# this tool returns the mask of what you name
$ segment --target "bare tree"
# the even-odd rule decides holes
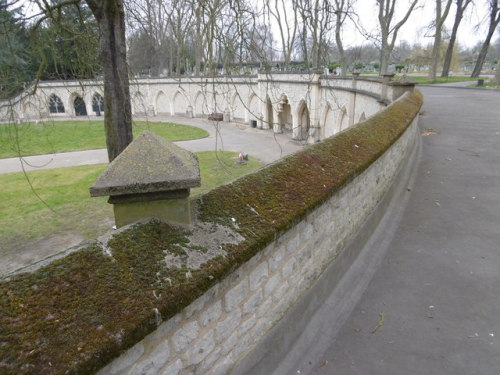
[[[435,0],[435,9],[434,32],[434,40],[432,52],[432,58],[428,76],[428,81],[434,81],[436,78],[438,63],[440,58],[442,37],[442,29],[445,21],[448,16],[452,1],[453,0],[446,0],[444,10],[442,9],[443,1],[441,0]]]
[[[376,0],[378,8],[378,18],[380,30],[380,74],[386,74],[388,70],[389,61],[391,53],[394,48],[398,33],[401,28],[406,22],[415,8],[419,0],[411,0],[405,13],[401,20],[393,25],[395,15],[396,5],[401,9],[401,1],[393,0]]]
[[[452,29],[448,46],[445,56],[441,76],[444,77],[448,77],[449,73],[454,49],[458,30],[459,26],[461,22],[466,9],[474,0],[456,0],[456,5],[457,9],[456,11],[454,23]]]
[[[335,22],[335,40],[340,59],[341,69],[341,74],[344,75],[347,70],[347,61],[342,39],[341,34],[342,29],[346,19],[351,16],[353,10],[353,6],[356,0],[333,0],[333,11],[336,15]]]
[[[181,75],[184,64],[184,60],[186,55],[186,39],[192,24],[192,21],[194,17],[192,10],[192,5],[189,1],[179,0],[171,0],[170,4],[160,1],[163,14],[166,14],[173,41],[173,46],[176,50],[176,56],[175,71],[177,75]]]
[[[322,52],[326,47],[328,43],[327,37],[330,30],[331,21],[334,15],[331,9],[331,5],[328,0],[296,0],[295,5],[299,11],[300,17],[302,24],[301,38],[302,52],[305,61],[311,63],[312,68],[317,69],[324,61],[319,61],[326,55]]]
[[[499,0],[489,0],[489,24],[487,33],[486,38],[483,43],[474,68],[471,77],[477,77],[479,76],[487,55],[488,49],[490,45],[492,37],[493,36],[500,21],[500,7]]]
[[[150,74],[157,77],[166,67],[167,61],[172,60],[170,55],[168,59],[166,52],[170,48],[167,48],[168,38],[168,19],[164,10],[165,5],[163,0],[129,0],[126,4],[127,8],[128,22],[129,26],[136,29],[138,33],[137,37],[142,42],[148,41],[149,54],[143,57],[148,60],[148,64],[143,64],[150,66]]]
[[[281,0],[265,0],[265,6],[268,16],[268,21],[271,23],[273,19],[275,21],[278,27],[282,50],[285,67],[288,67],[290,63],[292,54],[295,44],[298,28],[298,10],[294,3],[292,9],[293,10],[287,9],[285,2]]]

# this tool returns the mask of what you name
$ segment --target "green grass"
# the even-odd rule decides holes
[[[22,156],[91,149],[106,148],[103,121],[46,121],[36,125],[30,122],[19,124],[0,124],[0,158]],[[206,131],[192,126],[169,123],[147,122],[134,122],[133,127],[134,137],[145,130],[149,130],[171,141],[175,141],[202,138],[209,135]]]
[[[482,88],[489,88],[500,89],[500,84],[494,83],[485,83],[481,86],[478,86],[476,82],[475,84],[468,85],[467,87]]]
[[[12,173],[0,175],[0,244],[0,254],[5,250],[14,248],[31,239],[47,236],[51,234],[77,234],[87,239],[95,238],[110,229],[113,221],[112,206],[106,202],[108,197],[90,198],[88,190],[105,167],[103,164],[34,171],[27,174],[34,188],[33,193],[23,173]],[[202,182],[202,186],[193,190],[191,195],[195,196],[252,171],[261,166],[261,162],[251,158],[250,162],[243,164],[236,163],[236,153],[207,151],[198,153]]]
[[[455,82],[477,81],[479,79],[488,79],[484,77],[474,78],[467,76],[461,76],[441,77],[437,77],[436,80],[430,81],[428,81],[427,76],[416,76],[408,75],[407,77],[412,80],[420,84],[437,84]]]

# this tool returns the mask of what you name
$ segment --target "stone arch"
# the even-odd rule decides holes
[[[339,131],[343,130],[348,127],[349,120],[348,117],[347,110],[345,106],[343,106],[340,111],[338,122],[339,126]]]
[[[39,111],[36,105],[30,101],[27,101],[27,102],[23,104],[23,108],[22,113],[24,114],[24,118],[27,119],[32,119],[40,117],[39,115]]]
[[[195,97],[194,106],[194,116],[197,117],[204,117],[207,113],[208,115],[208,106],[205,99],[207,99],[202,91],[198,91]]]
[[[92,111],[95,115],[100,116],[103,112],[104,114],[104,100],[103,96],[99,93],[96,92],[92,97]]]
[[[307,104],[305,100],[301,100],[298,105],[296,113],[297,119],[297,128],[295,138],[301,140],[307,140],[309,135],[310,125],[310,119],[309,110]]]
[[[54,114],[61,113],[65,113],[65,108],[63,103],[59,96],[55,94],[51,94],[49,97],[48,105],[49,109],[49,113]]]
[[[252,124],[252,120],[258,122],[260,118],[261,115],[260,110],[260,105],[258,96],[254,93],[252,93],[249,98],[248,107],[250,124]]]
[[[335,119],[335,111],[333,110],[332,105],[328,102],[327,102],[323,117],[323,124],[324,138],[327,138],[332,136],[338,132],[339,130],[339,124]]]
[[[358,122],[362,122],[366,120],[366,116],[364,112],[360,115]]]
[[[237,91],[232,95],[231,102],[231,118],[234,120],[244,120],[245,115],[243,103],[239,93]]]
[[[72,102],[75,116],[86,116],[88,115],[86,105],[84,100],[83,97],[78,94],[74,94],[73,96],[72,94]]]
[[[138,91],[133,94],[132,103],[132,108],[133,114],[147,114],[147,107],[145,102],[144,95],[139,91]]]
[[[174,93],[173,98],[171,104],[171,115],[185,115],[187,110],[188,101],[184,94],[179,90],[178,90]]]
[[[279,101],[278,106],[278,118],[277,120],[282,130],[292,131],[293,127],[293,117],[291,107],[288,98],[285,94],[282,94]]]
[[[169,103],[168,99],[166,95],[163,91],[159,91],[156,97],[155,103],[156,109],[156,113],[159,114],[168,114],[169,112]]]

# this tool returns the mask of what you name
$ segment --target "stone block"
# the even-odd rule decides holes
[[[256,311],[258,307],[261,303],[263,299],[263,295],[262,290],[258,290],[255,294],[250,297],[243,305],[242,312],[243,312],[243,316],[256,312]]]
[[[260,264],[251,272],[249,276],[250,288],[253,291],[259,288],[267,278],[268,276],[268,265],[265,261]]]
[[[245,278],[231,289],[227,292],[224,298],[225,306],[225,311],[230,312],[234,310],[246,297],[248,292],[248,280]]]
[[[199,321],[202,327],[204,327],[215,322],[216,321],[221,317],[222,313],[222,302],[219,300],[212,305],[206,308],[205,310],[201,312],[199,317]]]
[[[186,353],[187,355],[187,365],[194,365],[199,363],[210,354],[210,352],[214,349],[215,345],[214,331],[212,330],[207,333],[199,340],[191,344],[189,348]]]
[[[181,359],[177,359],[173,363],[168,365],[162,369],[159,373],[161,375],[178,375],[180,372],[184,367],[183,363],[182,363]]]
[[[195,321],[186,324],[175,333],[172,338],[173,345],[175,349],[176,353],[182,352],[193,340],[197,338],[199,330],[199,324]]]
[[[220,343],[230,336],[240,323],[241,319],[241,310],[237,309],[229,313],[225,319],[219,322],[216,326],[216,334],[217,342]]]

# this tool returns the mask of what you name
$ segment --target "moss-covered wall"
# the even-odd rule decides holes
[[[90,246],[29,274],[21,274],[0,282],[0,374],[87,374],[95,372],[157,328],[160,323],[178,315],[186,307],[216,285],[227,283],[227,277],[271,245],[276,240],[290,235],[308,214],[319,207],[374,163],[406,130],[417,115],[422,103],[421,93],[415,92],[394,103],[383,112],[352,128],[252,174],[207,193],[196,202],[200,226],[207,229],[206,236],[195,235],[193,231],[158,222],[139,225],[115,235],[105,248],[96,245]],[[204,260],[195,267],[187,261],[190,254],[197,254]],[[219,231],[225,232],[224,239],[211,234]],[[206,346],[212,347],[216,343],[207,339]],[[176,260],[170,266],[166,259]],[[176,353],[173,347],[167,353]],[[171,322],[179,323],[176,317]]]

